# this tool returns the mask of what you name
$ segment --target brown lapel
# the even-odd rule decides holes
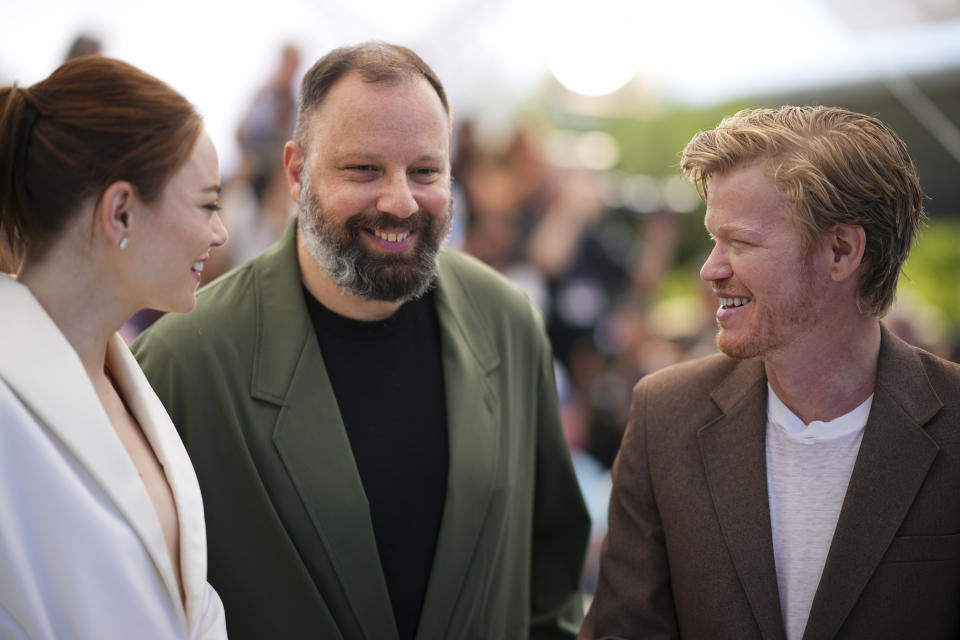
[[[710,395],[723,414],[702,428],[698,435],[708,484],[730,556],[763,638],[767,640],[784,640],[785,636],[779,599],[771,530],[766,477],[765,435],[766,413],[766,379],[762,363],[758,359],[741,362]]]
[[[858,457],[852,474],[834,536],[804,634],[804,640],[833,638],[839,631],[887,549],[906,515],[939,449],[922,427],[941,409],[942,404],[929,384],[919,357],[910,347],[883,328],[875,394]]]

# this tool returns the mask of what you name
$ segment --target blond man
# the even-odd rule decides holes
[[[698,187],[707,204],[705,225],[715,245],[700,273],[717,294],[717,345],[723,353],[647,376],[635,388],[631,416],[615,468],[609,532],[602,557],[599,586],[580,638],[710,638],[792,640],[823,638],[956,638],[960,632],[960,412],[960,368],[901,342],[879,322],[893,300],[898,277],[923,218],[922,191],[904,143],[878,119],[831,107],[785,107],[741,112],[693,138],[684,151],[682,170]]]

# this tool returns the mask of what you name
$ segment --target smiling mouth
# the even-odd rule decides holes
[[[191,270],[197,273],[201,273],[204,267],[204,261],[195,261],[192,266]]]
[[[751,301],[751,299],[747,297],[720,297],[721,308],[727,309],[740,307],[745,305]]]
[[[372,230],[372,234],[378,238],[387,242],[396,243],[404,241],[412,234],[410,230],[399,233],[389,233],[378,230]]]

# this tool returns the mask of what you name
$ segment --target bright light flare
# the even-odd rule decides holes
[[[546,29],[545,53],[547,65],[553,75],[563,86],[576,93],[589,96],[598,96],[611,93],[625,86],[639,71],[641,59],[641,32],[634,17],[621,0],[596,0],[592,2],[568,1],[548,5],[551,12]]]

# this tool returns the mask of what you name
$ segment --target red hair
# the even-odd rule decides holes
[[[193,106],[181,95],[158,79],[124,62],[98,56],[87,56],[68,61],[43,80],[26,89],[15,86],[0,88],[0,266],[12,266],[28,250],[39,253],[64,227],[66,222],[79,212],[80,203],[89,198],[98,200],[109,185],[122,179],[132,183],[143,201],[153,201],[188,157],[201,132],[203,122]]]

